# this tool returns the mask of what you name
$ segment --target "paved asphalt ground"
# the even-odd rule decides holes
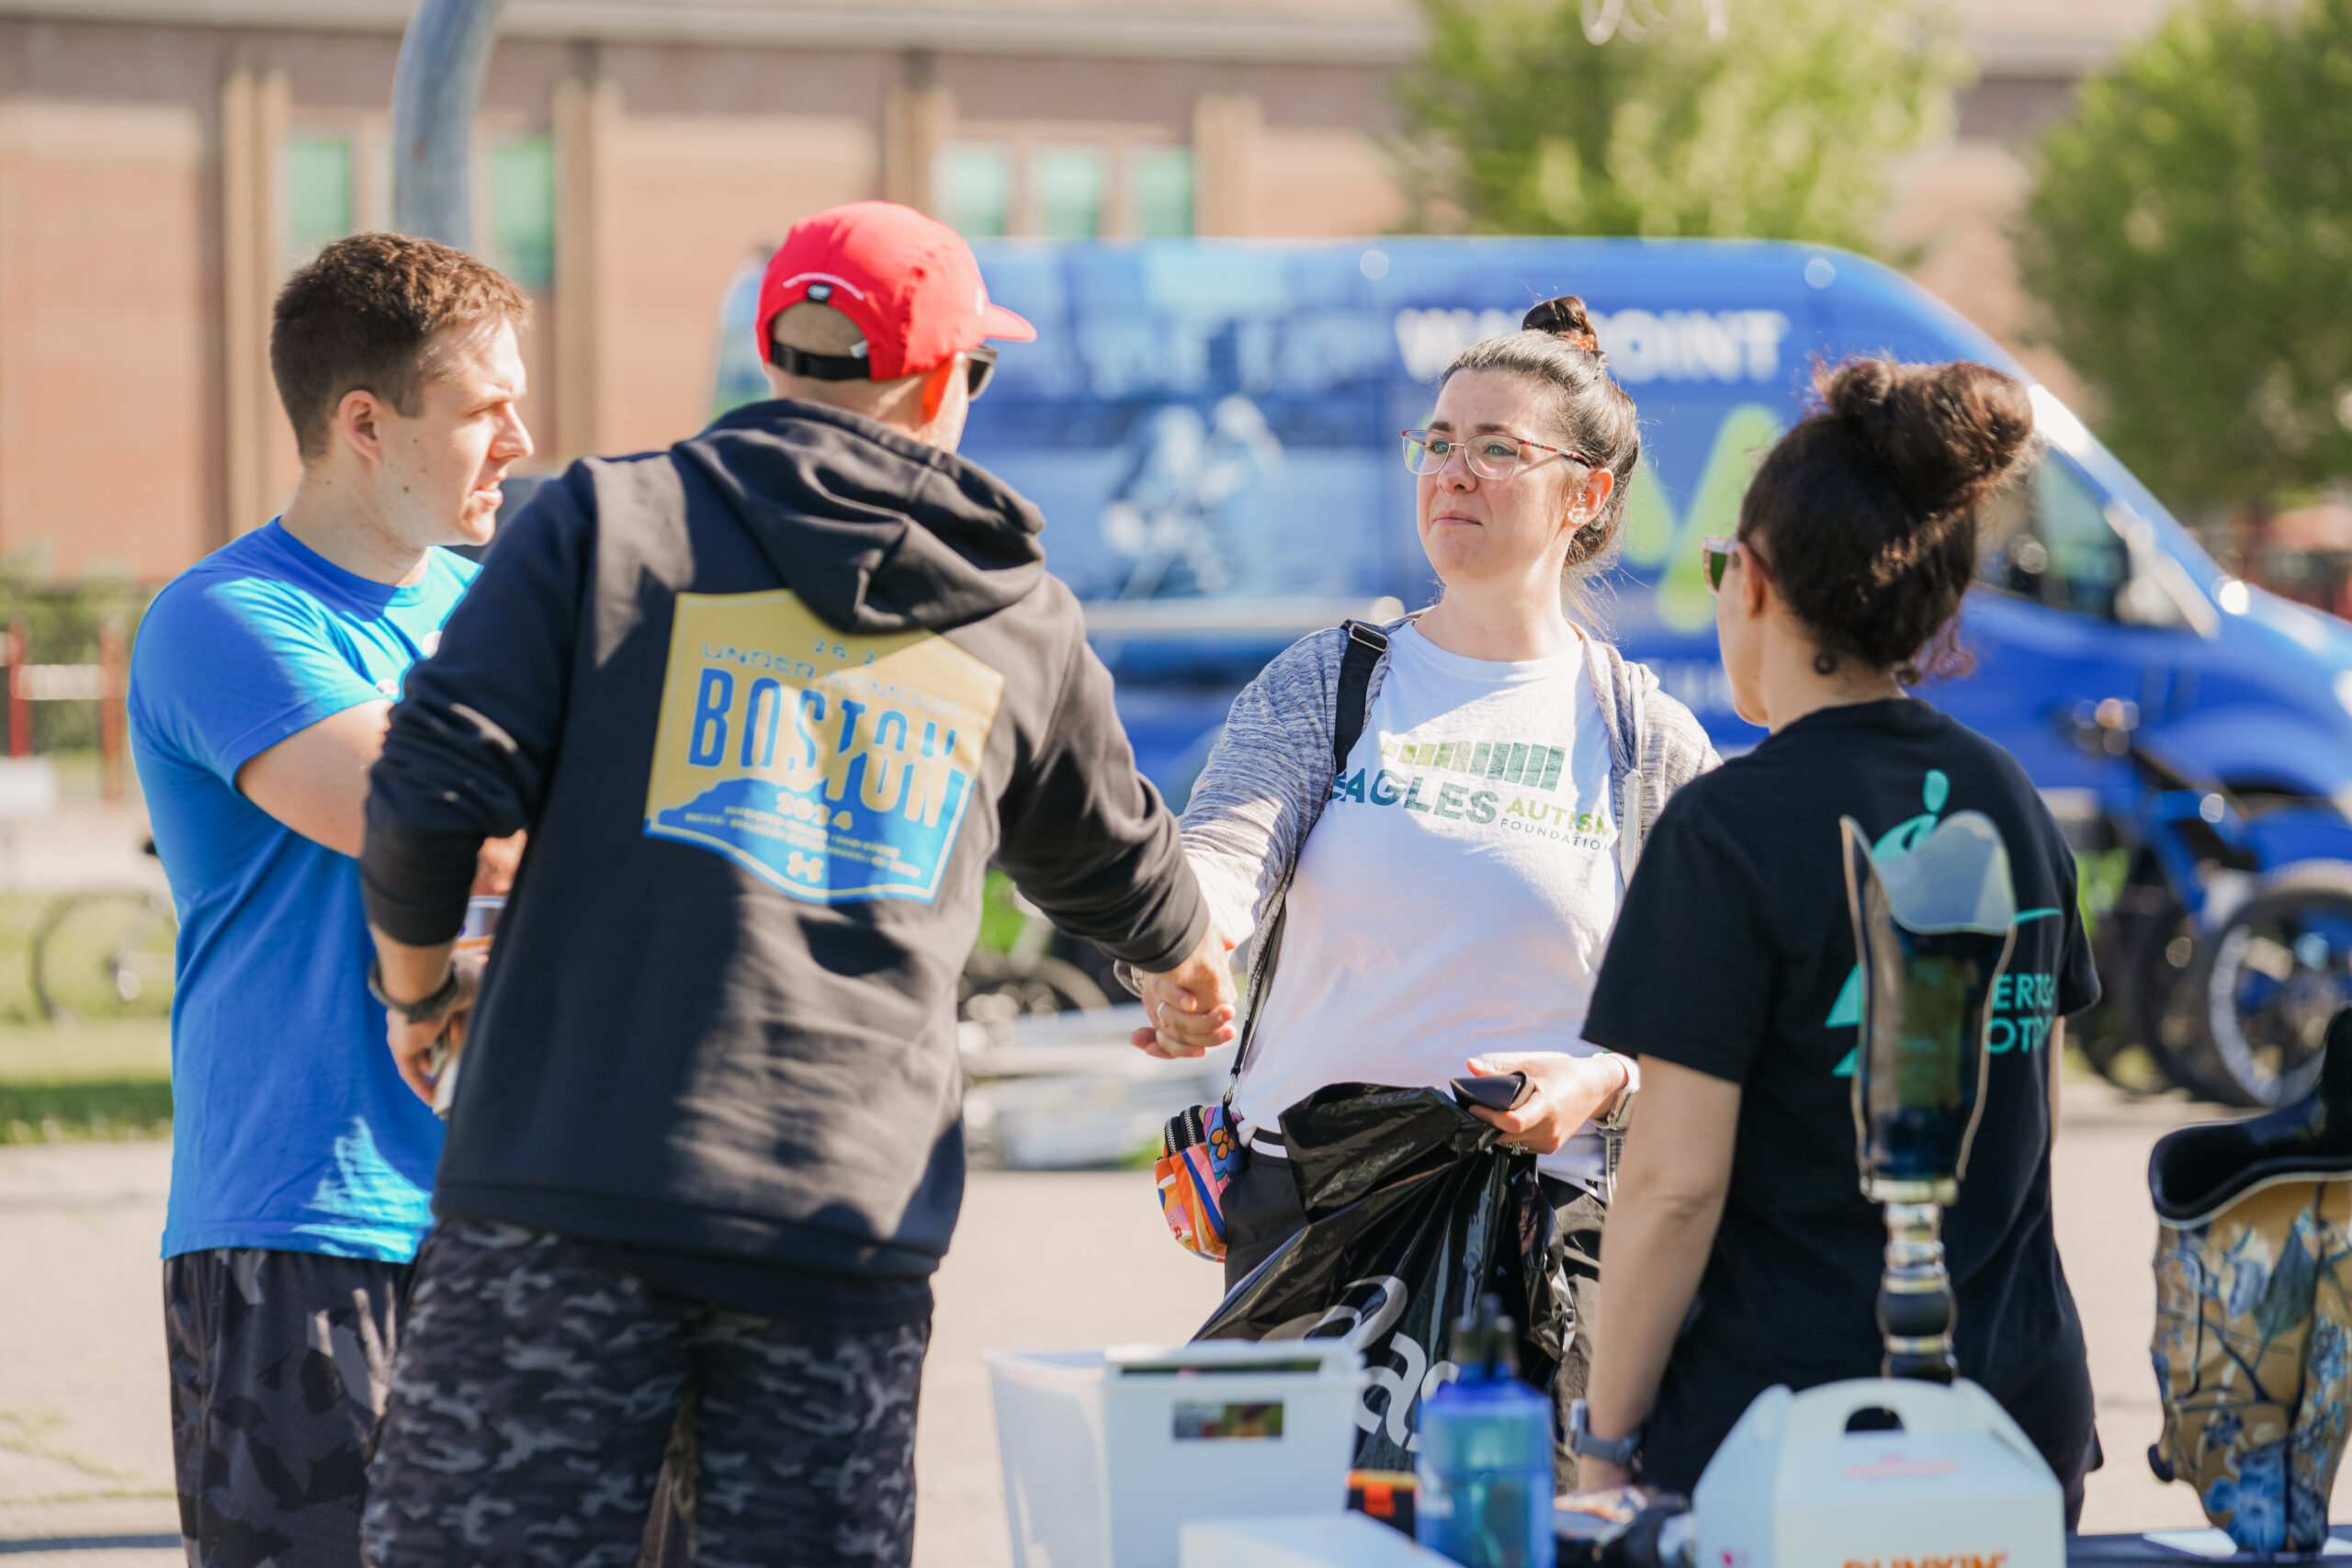
[[[148,1143],[0,1148],[0,1568],[159,1568],[177,1561],[155,1251],[168,1171],[168,1146]],[[1216,1303],[1218,1273],[1167,1241],[1143,1172],[982,1174],[975,1176],[954,1251],[938,1280],[938,1312],[921,1425],[918,1564],[924,1568],[996,1568],[1010,1562],[982,1348],[1096,1347],[1114,1342],[1182,1340]],[[2069,1083],[2056,1173],[2061,1244],[2087,1330],[2109,1466],[2090,1480],[2087,1529],[2190,1527],[2202,1522],[2190,1492],[2154,1483],[2142,1457],[2158,1425],[2147,1352],[2154,1303],[2149,1268],[2154,1227],[2143,1184],[2147,1146],[2162,1130],[2202,1113],[2180,1101],[2132,1103],[2094,1082]]]

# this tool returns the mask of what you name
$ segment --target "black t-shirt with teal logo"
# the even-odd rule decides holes
[[[2091,1438],[2093,1408],[2081,1328],[2055,1247],[2050,1190],[2049,1039],[2052,1021],[2096,1002],[2099,987],[2078,913],[2073,857],[2026,773],[2007,752],[1922,702],[1900,699],[1816,711],[1681,788],[1657,820],[1623,902],[1589,1009],[1586,1037],[1620,1052],[1647,1055],[1743,1087],[1736,1147],[1725,1209],[1692,1313],[1678,1339],[1644,1438],[1644,1478],[1687,1491],[1740,1414],[1765,1388],[1878,1375],[1883,1350],[1874,1305],[1886,1235],[1881,1210],[1860,1194],[1850,1098],[1860,992],[1841,860],[1840,817],[1856,818],[1881,853],[1916,842],[1950,814],[1972,809],[1989,817],[2007,844],[2018,914],[2015,946],[1994,999],[1985,1101],[1958,1201],[1945,1214],[1943,1234],[1957,1299],[1956,1349],[1962,1371],[1995,1394],[2054,1465],[2080,1455]]]

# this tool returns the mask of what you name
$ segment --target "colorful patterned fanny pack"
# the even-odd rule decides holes
[[[1240,1168],[1241,1149],[1231,1115],[1224,1105],[1193,1106],[1168,1121],[1163,1131],[1163,1153],[1155,1164],[1154,1174],[1164,1219],[1179,1245],[1211,1260],[1222,1261],[1227,1252],[1221,1199],[1230,1180]]]

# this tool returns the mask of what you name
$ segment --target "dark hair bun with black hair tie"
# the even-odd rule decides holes
[[[1847,659],[1912,680],[1965,670],[1967,659],[1950,631],[1976,566],[1977,506],[2019,470],[2032,436],[2032,408],[2026,387],[1996,369],[1969,361],[1913,365],[1876,356],[1851,360],[1815,377],[1824,407],[1799,422],[1767,455],[1742,501],[1740,537],[1758,544],[1775,591],[1814,636],[1830,665]]]
[[[1921,366],[1871,358],[1850,361],[1821,378],[1819,393],[1860,450],[1883,468],[1912,513],[1923,520],[1973,505],[2001,480],[2023,452],[2032,434],[2032,411],[2027,391],[2017,380],[1984,365],[1963,361]]]
[[[1544,301],[1530,309],[1522,320],[1521,330],[1544,333],[1565,339],[1573,345],[1597,355],[1600,352],[1597,335],[1584,303],[1579,297],[1568,295]]]

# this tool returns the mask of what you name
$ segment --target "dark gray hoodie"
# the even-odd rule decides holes
[[[1196,943],[1208,919],[1170,814],[1136,770],[1073,595],[1044,570],[1036,508],[977,467],[854,414],[790,400],[740,409],[667,453],[577,463],[508,525],[432,658],[413,669],[373,775],[362,867],[369,919],[400,942],[429,946],[458,931],[480,840],[527,827],[530,843],[495,947],[457,1098],[436,1192],[436,1212],[522,1224],[619,1246],[682,1249],[880,1280],[925,1277],[946,1248],[964,1183],[955,983],[979,924],[984,871],[992,856],[1059,926],[1145,969],[1169,969]]]

